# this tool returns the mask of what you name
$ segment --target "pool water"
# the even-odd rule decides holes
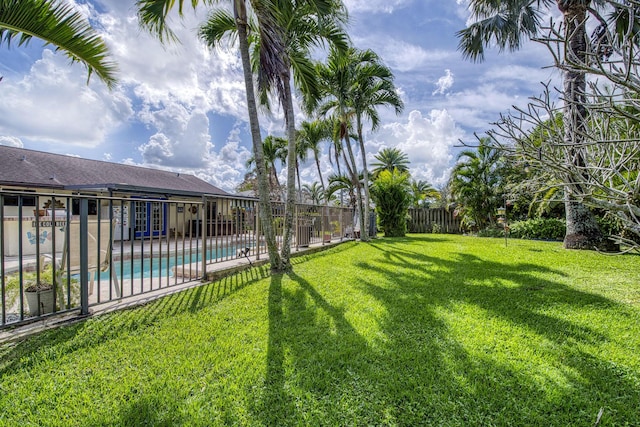
[[[182,256],[169,255],[169,258],[165,255],[161,258],[157,257],[151,258],[138,258],[113,261],[113,265],[117,279],[134,279],[154,277],[173,277],[172,267],[180,265],[201,262],[203,253],[199,252],[186,257]],[[207,259],[218,259],[236,255],[236,247],[228,247],[212,251],[207,251]],[[100,280],[108,280],[111,274],[110,270],[100,273]]]

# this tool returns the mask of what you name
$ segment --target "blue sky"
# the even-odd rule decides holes
[[[0,144],[97,159],[167,169],[195,175],[231,192],[244,179],[246,159],[251,155],[241,66],[236,49],[207,50],[196,38],[197,26],[206,19],[206,9],[188,11],[183,20],[174,19],[172,27],[180,38],[181,44],[165,46],[139,29],[133,0],[91,0],[75,5],[94,22],[107,42],[120,69],[118,86],[110,92],[95,77],[86,85],[86,69],[35,40],[27,47],[2,46],[0,65]],[[398,147],[408,154],[413,176],[439,187],[445,183],[459,148],[460,140],[474,142],[474,133],[482,133],[513,105],[525,106],[528,97],[538,95],[542,89],[540,82],[559,82],[558,72],[548,66],[552,60],[543,47],[530,42],[520,52],[499,54],[496,50],[490,50],[485,62],[478,64],[464,60],[457,48],[456,31],[464,28],[469,19],[466,0],[345,0],[351,19],[348,29],[353,44],[360,49],[373,49],[394,72],[397,87],[405,104],[404,112],[397,116],[390,110],[381,110],[382,123],[377,132],[365,134],[369,162],[382,147]],[[269,134],[281,135],[283,127],[281,110],[261,117],[263,138]],[[317,180],[315,165],[310,161],[301,170],[303,183]],[[321,161],[324,175],[332,172],[326,147]]]

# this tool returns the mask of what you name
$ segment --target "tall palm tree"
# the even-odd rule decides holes
[[[116,83],[115,73],[117,69],[116,64],[109,57],[109,52],[105,43],[85,18],[69,4],[48,0],[0,0],[0,47],[4,42],[8,47],[13,39],[19,38],[18,45],[25,45],[34,37],[41,39],[47,44],[56,45],[56,50],[65,52],[72,62],[79,62],[86,66],[88,71],[88,79],[94,73],[111,89]]]
[[[564,62],[561,66],[564,83],[564,143],[566,147],[566,161],[568,166],[579,169],[584,167],[586,161],[580,147],[583,143],[587,121],[585,105],[586,78],[579,66],[587,60],[588,45],[585,27],[588,13],[596,16],[599,22],[605,22],[597,13],[597,7],[605,5],[609,2],[598,0],[508,0],[504,1],[482,0],[471,0],[469,7],[476,22],[458,33],[460,40],[459,46],[464,56],[474,60],[484,60],[484,47],[495,42],[501,51],[508,49],[512,51],[519,49],[525,40],[536,37],[541,29],[541,18],[554,3],[563,15],[565,51]],[[565,205],[567,230],[564,242],[565,248],[588,249],[601,246],[603,242],[603,237],[593,216],[586,206],[571,198],[571,187],[581,185],[566,176]],[[615,20],[621,19],[621,15],[614,13],[612,25],[616,25]]]
[[[261,54],[259,84],[262,92],[275,92],[283,108],[288,142],[287,195],[285,214],[285,227],[282,251],[282,260],[284,268],[292,268],[289,261],[291,234],[295,204],[295,181],[297,160],[295,118],[291,82],[292,76],[294,84],[306,98],[316,98],[318,91],[317,78],[311,58],[311,49],[327,42],[336,49],[342,51],[346,49],[348,37],[341,27],[347,20],[346,9],[340,0],[271,0],[276,6],[277,12],[273,14],[273,21],[278,29],[277,35],[280,45],[276,52],[279,56],[277,62],[274,57],[266,61]],[[263,43],[264,34],[261,34],[259,45]]]
[[[403,102],[397,92],[393,82],[394,78],[391,70],[382,63],[378,55],[369,49],[364,51],[354,51],[354,79],[351,91],[351,100],[355,114],[357,138],[359,143],[363,167],[364,209],[363,216],[368,222],[369,214],[369,174],[367,165],[363,131],[363,120],[368,120],[371,125],[371,130],[375,131],[379,126],[380,120],[377,108],[382,107],[393,107],[397,115],[401,113],[404,107]],[[365,241],[368,240],[368,227],[364,227],[362,237]]]
[[[296,163],[295,167],[298,186],[298,193],[301,202],[302,194],[302,189],[300,171],[300,163],[303,163],[307,161],[308,157],[309,146],[307,140],[301,139],[299,133],[297,133],[297,139],[295,147],[296,151],[295,161]]]
[[[278,248],[272,217],[268,179],[264,157],[253,78],[249,48],[249,33],[248,29],[249,21],[246,0],[233,0],[233,23],[237,31],[237,38],[241,59],[245,84],[248,113],[255,159],[258,185],[260,216],[272,270],[279,272],[287,267],[288,261],[283,264]],[[175,36],[167,24],[167,16],[175,5],[176,0],[137,0],[138,14],[142,26],[157,36],[161,42],[175,40]],[[257,0],[251,0],[250,3],[257,6],[254,11],[260,24],[260,31],[264,32],[267,36],[262,44],[265,57],[272,58],[273,50],[281,46],[277,43],[271,45],[265,41],[274,33],[272,15],[270,11],[265,10]],[[225,35],[224,31],[207,42],[211,45],[215,45]],[[182,16],[185,0],[178,0],[178,11]],[[193,8],[198,4],[198,0],[191,0]]]
[[[274,92],[283,108],[288,142],[287,177],[287,191],[281,261],[282,271],[290,268],[289,256],[293,215],[295,207],[296,149],[296,136],[291,78],[302,93],[311,96],[317,91],[313,64],[310,59],[310,49],[326,40],[337,46],[346,46],[346,35],[342,30],[340,25],[346,18],[346,11],[339,0],[275,0],[268,2],[254,1],[254,9],[260,7],[262,19],[270,24],[266,27],[269,31],[264,31],[265,25],[255,25],[254,36],[251,41],[253,70],[258,74],[258,87],[262,103],[268,106],[268,94]],[[218,10],[201,29],[200,33],[204,40],[218,41],[223,34],[234,31],[230,19],[222,10]],[[269,47],[265,52],[265,44]]]
[[[354,177],[357,173],[357,169],[352,151],[350,133],[354,131],[362,162],[362,172],[364,176],[361,187],[357,189],[359,213],[361,217],[361,223],[366,224],[365,218],[368,218],[369,202],[369,174],[367,165],[363,131],[363,122],[369,120],[373,131],[378,128],[380,122],[377,108],[383,106],[392,106],[398,114],[403,109],[403,104],[393,85],[393,76],[389,68],[383,65],[379,57],[373,51],[351,48],[345,52],[331,51],[326,65],[319,65],[318,70],[324,85],[324,98],[319,108],[322,115],[330,114],[339,122],[339,140],[342,141],[349,156],[346,164]],[[361,234],[362,240],[368,240],[368,228],[364,227]]]
[[[408,172],[408,166],[410,163],[407,154],[397,148],[394,147],[390,148],[382,148],[374,157],[378,162],[371,164],[374,168],[372,173],[376,176],[385,169],[391,172],[396,169],[400,172]]]
[[[345,158],[345,164],[355,188],[355,194],[357,201],[356,209],[360,218],[360,224],[365,224],[362,188],[361,182],[358,178],[358,171],[351,143],[351,134],[353,127],[354,110],[351,101],[350,89],[353,81],[353,71],[352,56],[332,47],[325,64],[317,64],[316,68],[321,84],[322,90],[319,105],[314,105],[321,116],[330,118],[334,125],[333,133],[336,144],[340,144],[340,148]]]

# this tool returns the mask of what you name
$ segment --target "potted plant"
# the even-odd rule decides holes
[[[51,265],[47,265],[38,275],[34,270],[23,275],[24,285],[24,293],[30,315],[37,316],[53,312],[54,310],[54,287],[53,285],[54,281],[52,269]]]
[[[22,279],[24,295],[26,302],[25,308],[30,316],[37,316],[53,312],[54,310],[54,283],[52,267],[48,265],[39,273],[39,282],[37,272],[32,269],[23,270]],[[17,272],[7,275],[5,291],[5,298],[7,314],[13,313],[16,317],[20,309],[18,303],[20,295],[20,274]],[[79,300],[79,281],[72,277],[70,290],[71,294],[71,307],[77,306]],[[61,301],[65,300],[63,287],[58,286],[56,300],[57,309],[59,310],[61,306]]]
[[[30,314],[37,316],[53,312],[54,306],[54,295],[53,297],[54,288],[53,284],[41,279],[39,282],[35,281],[27,282],[28,285],[25,289],[25,295]]]

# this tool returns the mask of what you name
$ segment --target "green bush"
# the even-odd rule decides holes
[[[504,227],[500,226],[498,227],[488,227],[479,231],[478,234],[479,237],[504,237]]]
[[[562,240],[566,233],[566,226],[564,221],[556,218],[550,218],[546,219],[531,219],[524,221],[518,221],[510,224],[510,237],[526,239]]]
[[[394,169],[392,173],[386,169],[379,174],[371,187],[371,196],[376,205],[376,212],[378,216],[380,228],[384,231],[385,237],[404,237],[407,229],[407,223],[408,209],[411,201],[410,192],[409,175],[403,172],[401,173]]]

